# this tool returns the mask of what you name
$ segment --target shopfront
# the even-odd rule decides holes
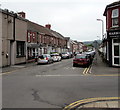
[[[109,31],[108,33],[108,37],[109,41],[108,44],[109,54],[108,52],[109,56],[109,65],[112,66],[118,66],[119,68],[120,64],[120,30],[115,30],[113,31]]]

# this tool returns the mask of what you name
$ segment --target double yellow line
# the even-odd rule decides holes
[[[120,100],[120,97],[98,97],[94,98],[89,98],[77,101],[70,104],[63,109],[64,110],[73,110],[75,108],[87,103],[97,102],[101,101],[105,101],[116,100],[116,101]]]
[[[91,72],[92,67],[90,66],[86,68],[85,68],[83,72],[84,75],[90,74]]]

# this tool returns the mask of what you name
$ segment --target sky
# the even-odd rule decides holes
[[[102,19],[104,22],[104,32],[106,32],[106,28],[105,24],[106,24],[105,16],[103,16],[103,14],[107,5],[116,1],[118,0],[0,0],[0,8],[5,9],[7,9],[11,11],[14,11],[15,13],[23,11],[26,13],[26,19],[27,19],[34,22],[44,26],[49,23],[50,25],[51,23],[51,29],[58,32],[64,36],[65,37],[69,37],[73,40],[82,41],[86,41],[97,40],[102,39],[102,23],[101,21],[97,21],[97,19]]]

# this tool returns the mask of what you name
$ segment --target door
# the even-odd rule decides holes
[[[113,38],[112,45],[113,43],[112,49],[113,51],[112,56],[113,58],[112,59],[113,61],[112,62],[113,66],[120,66],[120,39],[116,39],[118,38],[114,39]]]

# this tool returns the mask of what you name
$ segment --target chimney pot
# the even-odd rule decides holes
[[[18,16],[23,17],[21,18],[25,18],[26,17],[25,12],[18,12]]]
[[[46,24],[45,27],[49,29],[51,29],[51,24]]]

